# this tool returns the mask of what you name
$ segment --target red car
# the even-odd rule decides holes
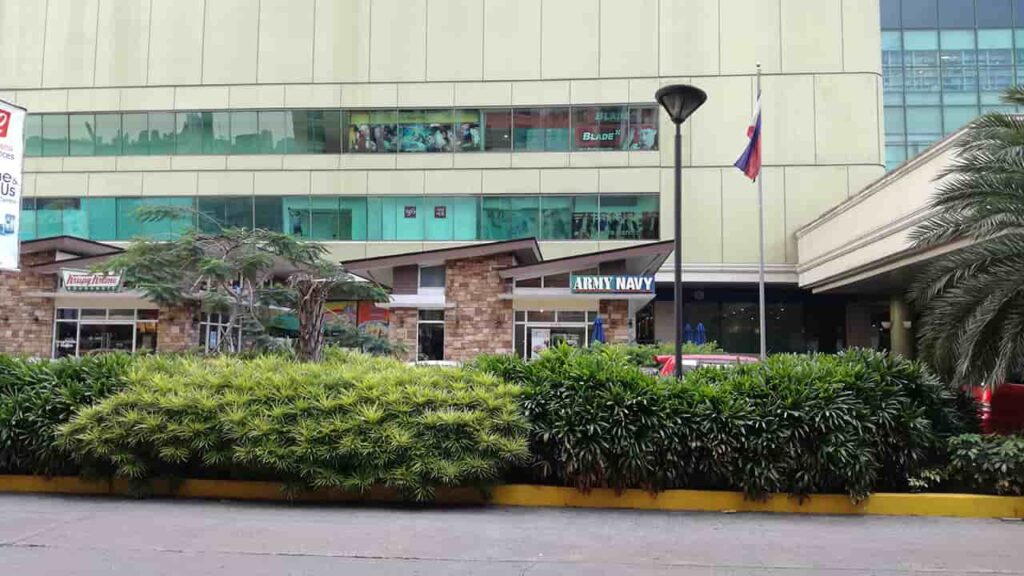
[[[994,388],[990,387],[974,387],[972,392],[979,405],[981,428],[983,433],[1010,434],[1024,432],[1024,384],[1005,383]]]
[[[682,355],[682,373],[686,373],[703,366],[725,366],[743,364],[756,363],[760,361],[758,357],[729,354],[704,354],[700,355]],[[659,376],[673,377],[675,372],[675,355],[659,355],[654,358],[660,364]]]

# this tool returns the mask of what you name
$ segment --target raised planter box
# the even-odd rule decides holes
[[[609,489],[597,489],[585,494],[571,488],[530,485],[498,485],[487,491],[472,488],[438,489],[434,505],[490,505],[533,507],[554,507],[723,512],[761,512],[801,514],[852,515],[939,516],[1024,519],[1024,497],[1011,497],[965,494],[875,494],[861,504],[853,504],[846,495],[816,495],[801,502],[786,495],[775,495],[763,501],[746,500],[741,492],[681,490],[670,490],[654,494],[641,490],[629,490],[619,493]],[[364,494],[333,490],[321,490],[289,495],[284,492],[282,483],[273,482],[189,479],[173,484],[157,480],[147,484],[147,493],[155,496],[180,498],[312,502],[376,502],[393,503],[403,501],[395,490],[376,488]],[[126,479],[88,480],[77,477],[55,477],[0,475],[0,493],[42,493],[129,496],[133,494]]]

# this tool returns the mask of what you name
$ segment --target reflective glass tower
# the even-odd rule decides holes
[[[992,111],[1016,111],[1001,102],[1001,91],[1014,84],[1024,82],[1024,0],[881,0],[882,54],[884,89],[887,167],[891,169],[912,158],[940,138],[957,130],[981,114]]]

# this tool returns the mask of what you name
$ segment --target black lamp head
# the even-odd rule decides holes
[[[674,124],[680,124],[690,117],[707,99],[707,94],[699,88],[689,85],[678,84],[661,87],[656,93],[656,100],[662,105],[669,115]]]

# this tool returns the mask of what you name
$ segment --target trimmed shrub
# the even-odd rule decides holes
[[[503,468],[528,461],[527,424],[517,404],[520,388],[479,372],[406,366],[396,361],[332,349],[321,363],[301,363],[275,355],[245,360],[234,358],[155,357],[140,360],[130,374],[128,389],[80,412],[63,430],[62,437],[70,453],[85,463],[137,481],[157,476],[265,479],[284,481],[295,488],[335,488],[364,491],[374,486],[388,486],[415,500],[429,500],[437,487],[479,485],[497,480]]]
[[[949,440],[949,461],[945,474],[951,488],[975,492],[1017,496],[1024,495],[1024,436],[1005,436],[968,434],[954,437]]]
[[[654,360],[654,356],[665,355],[673,355],[675,350],[673,343],[661,343],[659,344],[614,344],[605,346],[621,349],[633,364],[642,367],[655,367],[659,364]],[[682,353],[687,355],[702,354],[719,354],[725,352],[716,342],[712,341],[701,344],[696,344],[684,341]]]
[[[532,447],[537,458],[536,469],[544,480],[588,490],[595,487],[660,489],[673,488],[739,489],[755,499],[777,491],[798,495],[840,491],[860,500],[875,488],[902,489],[914,473],[935,461],[942,449],[945,436],[962,432],[954,395],[920,364],[870,351],[855,351],[840,355],[774,356],[765,363],[723,368],[708,367],[692,372],[681,382],[644,375],[623,351],[609,346],[584,351],[560,346],[530,363],[486,359],[477,363],[526,384],[523,405],[533,426]]]
[[[49,361],[35,361],[0,355],[0,474],[35,474],[52,475],[77,473],[78,469],[75,463],[60,451],[57,441],[58,427],[69,421],[77,409],[91,404],[114,393],[125,385],[130,359],[127,355],[90,356]]]

